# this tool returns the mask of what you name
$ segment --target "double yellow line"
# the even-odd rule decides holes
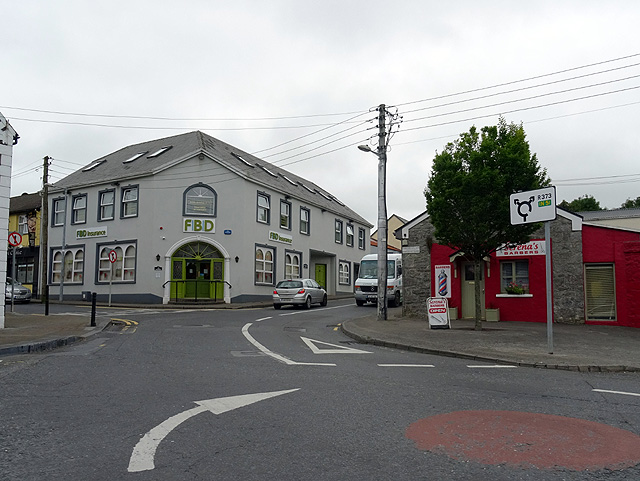
[[[133,329],[128,333],[134,333],[136,330],[139,323],[136,321],[124,319],[115,318],[111,318],[111,323],[121,325],[125,325],[120,333],[121,334],[123,334],[131,328]]]

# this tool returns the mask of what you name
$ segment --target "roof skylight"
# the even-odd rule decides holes
[[[154,158],[159,156],[173,147],[171,146],[165,146],[148,156],[146,157],[149,158]]]
[[[250,167],[254,168],[254,165],[249,162],[239,155],[233,152],[230,153],[236,158],[242,162],[246,165]]]
[[[330,201],[334,200],[328,195],[319,190],[317,190],[317,193],[327,200]]]
[[[301,186],[309,192],[313,194],[314,194],[318,193],[301,182],[299,182],[300,187]]]
[[[147,151],[143,151],[145,152],[140,152],[127,159],[122,162],[124,163],[129,163],[134,161],[146,154],[149,152]]]
[[[83,172],[87,172],[92,170],[101,164],[107,161],[105,160],[107,159],[101,159],[93,162],[86,167],[82,169]]]
[[[277,177],[279,176],[268,169],[264,166],[260,165],[261,168],[266,172],[273,177]]]
[[[283,174],[281,174],[282,177],[292,185],[297,186],[298,184],[285,175]]]

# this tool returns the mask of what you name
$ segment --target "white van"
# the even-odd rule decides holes
[[[377,293],[378,275],[377,270],[378,254],[368,254],[361,259],[358,277],[355,284],[355,297],[357,306],[362,306],[367,302],[377,303]],[[390,253],[387,256],[387,299],[390,306],[399,306],[402,301],[402,254]]]

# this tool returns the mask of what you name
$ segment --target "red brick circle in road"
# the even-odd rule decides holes
[[[577,471],[605,469],[622,469],[640,464],[640,436],[627,431],[591,421],[552,415],[506,411],[487,411],[482,410],[452,412],[423,419],[411,424],[406,431],[406,437],[414,441],[418,449],[445,454],[454,459],[473,461],[493,465],[503,464],[522,467],[531,466],[539,468],[565,468]]]

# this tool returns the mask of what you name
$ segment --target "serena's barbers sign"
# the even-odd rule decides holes
[[[501,257],[516,257],[520,256],[541,255],[545,255],[545,243],[542,241],[531,241],[525,244],[503,248],[496,251],[496,256]]]

